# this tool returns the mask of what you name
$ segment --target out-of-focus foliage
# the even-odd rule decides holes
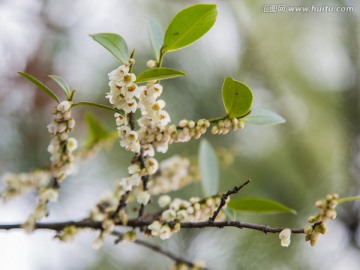
[[[208,1],[219,5],[218,19],[212,30],[192,47],[166,55],[164,65],[183,70],[190,76],[164,82],[164,98],[173,121],[216,117],[224,114],[221,98],[221,84],[228,74],[247,84],[254,91],[254,105],[274,109],[288,121],[281,126],[267,127],[245,125],[245,130],[223,136],[206,136],[216,150],[221,164],[219,191],[226,191],[249,177],[254,181],[237,195],[243,197],[264,197],[281,202],[298,210],[298,215],[262,216],[238,214],[237,219],[276,226],[286,224],[290,227],[306,225],[306,217],[314,211],[313,203],[328,193],[338,192],[342,196],[358,195],[359,191],[360,159],[360,102],[359,17],[360,7],[358,1],[291,1],[227,1]],[[128,42],[129,50],[136,49],[135,73],[144,70],[147,60],[154,58],[148,39],[146,17],[156,17],[163,26],[168,24],[172,15],[189,5],[204,1],[109,1],[93,2],[84,0],[74,1],[13,0],[0,2],[0,17],[7,22],[0,25],[0,54],[4,56],[0,64],[1,77],[0,82],[0,174],[9,171],[27,171],[47,164],[48,157],[46,149],[49,139],[46,128],[51,116],[47,113],[56,103],[19,78],[17,71],[24,70],[50,86],[56,85],[46,75],[58,74],[77,90],[77,98],[106,104],[107,73],[119,64],[88,37],[88,33],[115,32],[121,34]],[[340,269],[356,269],[360,267],[359,248],[359,209],[357,204],[352,205],[342,204],[338,210],[340,218],[329,224],[329,231],[314,248],[308,247],[302,237],[293,236],[290,248],[280,248],[277,237],[246,230],[203,230],[182,233],[166,243],[165,247],[190,258],[203,260],[215,269],[295,269]],[[52,236],[41,237],[38,233],[30,237],[31,242],[19,251],[18,247],[28,236],[13,241],[8,235],[0,244],[3,256],[2,267],[16,265],[16,261],[27,261],[26,265],[15,269],[92,269],[100,269],[98,265],[111,269],[119,269],[119,265],[125,269],[165,269],[169,262],[148,251],[130,245],[118,246],[106,245],[101,254],[90,251],[92,232],[71,245],[48,244]],[[112,151],[102,151],[98,159],[88,161],[80,167],[78,175],[70,179],[62,189],[60,204],[51,208],[54,220],[78,218],[95,203],[98,197],[112,186],[113,181],[125,173],[129,156],[115,145]],[[264,6],[272,4],[290,6],[308,5],[347,6],[354,7],[354,12],[264,12]],[[11,222],[19,219],[31,210],[34,199],[30,194],[28,199],[1,207],[0,222]],[[167,154],[189,155],[196,162],[199,142],[195,141],[185,145],[173,145]],[[73,114],[79,127],[75,134],[79,138],[87,137],[83,112],[93,109],[84,107]],[[96,111],[96,116],[107,129],[115,129],[111,112]],[[180,191],[177,195],[187,198],[193,195],[200,195],[200,188],[198,184]],[[55,260],[44,260],[44,254],[52,253]],[[31,258],[25,256],[29,249],[32,253]]]

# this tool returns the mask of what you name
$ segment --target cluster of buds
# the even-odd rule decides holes
[[[204,134],[207,130],[207,129],[210,125],[209,121],[205,119],[201,119],[196,122],[192,120],[188,120],[184,119],[180,121],[178,125],[181,130],[178,134],[177,138],[175,138],[175,141],[180,142],[186,142],[190,140],[193,136],[195,139],[199,139],[203,133]]]
[[[231,128],[234,132],[235,131],[238,129],[243,129],[244,127],[244,123],[242,119],[234,118],[226,118],[226,119],[218,121],[212,128],[211,131],[212,134],[224,135],[228,133],[230,130]]]
[[[48,147],[48,151],[51,155],[51,170],[54,176],[60,183],[65,177],[73,172],[73,162],[74,160],[73,151],[77,149],[77,143],[76,139],[72,138],[68,138],[69,132],[74,128],[75,124],[75,120],[71,116],[71,109],[72,103],[69,101],[63,101],[53,108],[51,112],[55,117],[52,121],[47,127],[49,132],[53,137]]]
[[[170,238],[173,234],[180,230],[180,222],[195,222],[205,221],[209,219],[217,209],[219,206],[221,199],[220,197],[212,197],[201,200],[198,198],[190,198],[189,201],[177,198],[173,199],[168,195],[159,196],[158,203],[161,208],[167,208],[161,214],[160,220],[157,220],[151,223],[148,227],[149,230],[153,236],[159,236],[163,240]],[[221,211],[215,220],[220,221],[225,219],[225,214]],[[169,222],[175,222],[175,225],[171,227],[169,226]]]
[[[0,182],[5,182],[6,188],[1,194],[1,198],[6,201],[15,197],[23,194],[30,189],[38,189],[47,186],[49,183],[51,178],[51,174],[49,171],[41,170],[37,170],[27,173],[21,173],[17,174],[11,173],[7,173],[1,178]]]
[[[160,239],[163,240],[169,239],[172,235],[180,230],[180,224],[178,223],[171,227],[166,223],[168,222],[153,221],[148,227],[149,230],[152,236],[159,236]]]
[[[320,234],[325,234],[327,230],[327,226],[326,224],[327,220],[336,218],[336,211],[334,210],[338,203],[339,195],[337,194],[328,194],[325,200],[320,200],[315,203],[315,207],[320,209],[316,216],[311,216],[308,218],[308,222],[313,224],[305,227],[304,231],[306,235],[306,241],[310,241],[311,246],[315,245]]]
[[[158,172],[149,183],[148,187],[151,194],[156,195],[167,193],[171,191],[177,190],[191,183],[194,178],[191,174],[191,168],[189,159],[182,157],[178,155],[175,155],[165,160],[160,162],[160,168]]]
[[[172,200],[169,195],[164,195],[159,198],[158,203],[160,207],[167,207],[167,209],[162,212],[161,219],[168,222],[171,221],[189,222],[200,221],[205,221],[209,219],[218,208],[220,204],[221,200],[220,196],[212,197],[207,198],[202,200],[199,198],[193,197],[189,199],[189,201],[182,199],[176,198]],[[215,220],[219,221],[225,219],[225,214],[221,211]]]

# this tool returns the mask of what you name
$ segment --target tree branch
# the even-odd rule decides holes
[[[265,233],[279,233],[286,228],[276,228],[265,225],[256,224],[238,221],[220,221],[218,222],[204,221],[201,222],[184,222],[180,223],[182,229],[186,229],[215,228],[234,227],[242,229],[249,229],[261,231]],[[42,229],[47,229],[56,231],[60,231],[69,226],[74,226],[79,228],[101,230],[102,228],[102,223],[88,219],[77,221],[73,221],[50,223],[36,223],[35,230]],[[120,226],[124,226],[136,228],[141,228],[150,225],[153,221],[142,221],[137,219],[133,219],[128,221],[126,225],[119,222],[115,225]],[[21,229],[21,224],[9,224],[7,225],[0,225],[0,230]],[[304,234],[304,228],[292,228],[291,231],[296,234]],[[167,224],[171,227],[175,226],[176,222],[168,222]]]
[[[222,195],[221,197],[221,201],[217,209],[213,214],[213,216],[209,218],[210,223],[211,222],[214,222],[216,218],[220,212],[223,207],[224,207],[229,196],[237,193],[244,187],[252,181],[249,179],[241,185],[240,186],[236,186],[231,190],[230,190]]]

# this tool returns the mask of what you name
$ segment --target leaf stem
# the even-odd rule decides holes
[[[120,110],[111,107],[106,105],[100,104],[89,102],[77,102],[72,104],[72,107],[79,106],[90,106],[99,108],[115,112],[120,112]]]

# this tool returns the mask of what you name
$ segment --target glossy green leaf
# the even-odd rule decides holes
[[[126,62],[129,58],[129,52],[128,47],[125,40],[120,35],[112,33],[100,33],[96,34],[90,35],[93,39],[101,45],[111,53],[118,61],[122,63]]]
[[[296,214],[298,213],[294,210],[284,205],[274,201],[266,199],[260,198],[238,198],[233,200],[232,200],[228,203],[228,207],[234,210],[238,211],[251,212],[265,214],[290,213],[292,214]]]
[[[59,103],[59,99],[58,98],[53,91],[46,86],[41,82],[34,77],[29,74],[28,74],[24,72],[17,72],[21,75],[27,79],[31,82],[41,90],[47,94],[57,102]]]
[[[199,155],[199,165],[200,169],[201,181],[202,186],[205,196],[209,196],[214,195],[218,192],[219,180],[219,163],[215,151],[211,145],[207,140],[203,139],[200,144]]]
[[[55,81],[63,90],[68,98],[69,98],[71,94],[71,90],[67,83],[62,77],[55,75],[49,75],[49,77]]]
[[[165,33],[163,50],[166,52],[180,49],[189,45],[197,40],[207,33],[214,24],[216,20],[218,12],[216,4],[196,4],[198,5],[191,6],[179,12],[173,19],[170,23]]]
[[[111,133],[95,118],[94,118],[92,114],[86,112],[85,117],[86,122],[88,129],[88,135],[84,140],[84,147],[88,149],[92,148],[95,145],[107,139],[111,136]]]
[[[181,76],[187,76],[187,74],[181,71],[169,68],[165,68],[162,67],[158,68],[154,68],[146,70],[137,75],[136,80],[137,83],[139,83],[156,80],[160,80],[169,79]]]
[[[163,45],[164,37],[164,31],[161,25],[157,19],[153,18],[148,18],[147,21],[148,30],[151,44],[155,54],[156,60],[158,61],[160,57],[160,52]]]
[[[345,203],[345,202],[360,201],[360,196],[353,196],[351,197],[347,197],[341,198],[338,200],[338,204]]]
[[[250,110],[253,100],[253,96],[252,92],[249,87],[242,83],[231,78],[232,77],[227,77],[224,81],[222,88],[222,96],[225,109],[229,117],[237,117],[235,118],[241,117],[247,114]]]
[[[243,119],[245,123],[256,125],[274,125],[284,123],[287,121],[282,117],[276,113],[270,110],[263,108],[253,108],[250,113],[250,114],[244,117]]]

